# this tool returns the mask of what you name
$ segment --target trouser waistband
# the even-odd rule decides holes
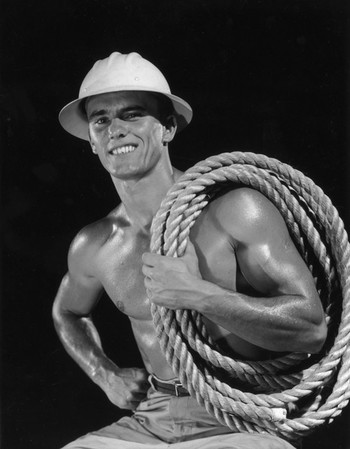
[[[188,391],[182,384],[178,379],[168,380],[162,380],[152,374],[149,378],[150,383],[155,390],[159,392],[169,394],[178,397],[182,397],[190,395]]]

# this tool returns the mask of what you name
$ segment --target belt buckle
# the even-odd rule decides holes
[[[183,387],[182,386],[182,383],[178,381],[177,380],[174,384],[175,392],[175,396],[178,397],[181,395],[181,391],[180,393],[179,388]]]

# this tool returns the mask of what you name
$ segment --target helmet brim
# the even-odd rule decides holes
[[[81,139],[89,141],[88,124],[86,115],[81,103],[91,96],[99,95],[105,93],[124,91],[135,91],[150,92],[166,96],[172,103],[175,112],[177,123],[177,132],[181,131],[189,124],[192,119],[193,113],[192,109],[186,101],[172,94],[162,92],[158,92],[147,89],[135,89],[135,85],[132,88],[126,86],[122,88],[119,87],[115,89],[111,88],[109,91],[104,90],[100,92],[96,92],[85,97],[79,98],[69,103],[64,107],[62,109],[59,114],[59,121],[62,127],[69,133]]]

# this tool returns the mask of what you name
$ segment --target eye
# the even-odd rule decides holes
[[[93,124],[102,125],[108,122],[108,118],[106,117],[101,117],[99,118],[93,122],[95,123]]]
[[[143,115],[141,111],[132,111],[125,113],[123,116],[123,120],[132,120],[137,119]]]

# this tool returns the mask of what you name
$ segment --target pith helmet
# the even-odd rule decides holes
[[[97,61],[84,79],[81,85],[78,98],[68,104],[60,111],[59,120],[63,128],[74,136],[89,141],[87,120],[84,110],[81,106],[81,102],[88,97],[104,93],[122,91],[141,91],[152,92],[162,94],[169,98],[172,103],[177,119],[178,127],[178,131],[184,128],[191,121],[193,113],[191,107],[187,102],[171,93],[170,88],[165,78],[158,68],[137,53],[123,54],[118,52],[114,52],[107,58]]]

